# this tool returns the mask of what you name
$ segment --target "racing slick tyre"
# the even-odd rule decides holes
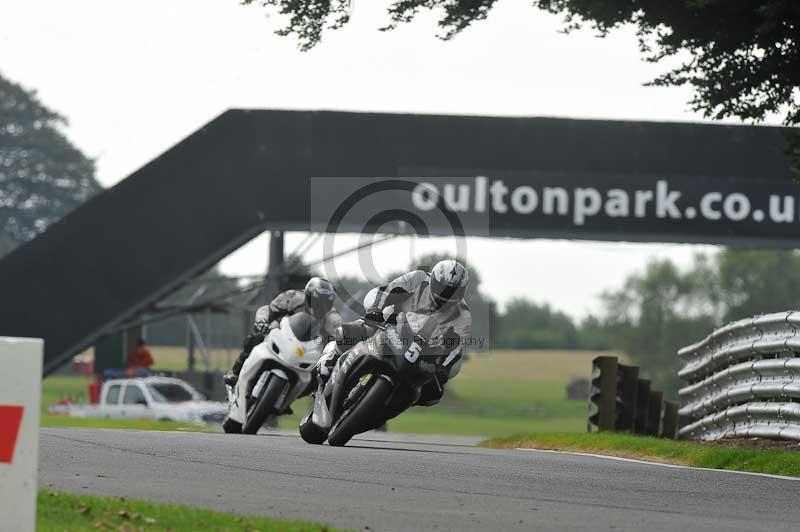
[[[370,429],[375,425],[375,421],[386,403],[394,388],[393,384],[383,376],[377,376],[371,383],[361,399],[344,412],[336,423],[334,423],[328,435],[328,443],[332,446],[343,446],[355,435]]]
[[[249,413],[242,427],[242,432],[246,434],[256,434],[270,415],[277,413],[276,405],[288,381],[273,374],[268,377],[268,380],[257,403]]]
[[[238,422],[233,420],[226,416],[222,424],[223,431],[226,433],[235,434],[240,434],[242,431],[242,424]]]
[[[313,423],[312,419],[313,411],[313,406],[302,418],[299,427],[299,431],[302,439],[309,444],[318,445],[322,444],[325,440],[327,436],[325,431]]]

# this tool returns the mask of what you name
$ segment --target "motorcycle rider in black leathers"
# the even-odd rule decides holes
[[[364,319],[342,324],[336,332],[336,349],[326,349],[317,366],[319,377],[325,380],[341,354],[375,332],[364,322],[375,321],[383,322],[386,316],[400,312],[410,312],[432,316],[438,320],[438,325],[430,340],[431,345],[442,345],[444,358],[437,371],[437,382],[430,382],[423,387],[417,405],[430,406],[438,403],[443,394],[444,384],[458,374],[461,368],[465,341],[471,337],[471,313],[463,299],[469,281],[467,270],[456,260],[449,259],[438,262],[430,272],[415,270],[407,273],[382,286],[372,289],[364,298],[364,305],[367,309]]]
[[[335,296],[334,286],[327,280],[319,277],[312,277],[305,286],[303,290],[290,289],[280,293],[267,305],[260,307],[256,312],[252,331],[244,340],[242,351],[231,369],[224,377],[225,384],[235,386],[243,365],[253,348],[263,342],[270,330],[279,326],[282,318],[300,312],[306,312],[319,321],[319,331],[321,344],[320,349],[335,338],[335,331],[342,325],[342,319],[337,310],[333,307]]]

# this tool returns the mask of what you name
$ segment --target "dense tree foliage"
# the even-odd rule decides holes
[[[522,298],[517,298],[510,301],[496,319],[497,324],[492,347],[510,349],[557,349],[580,350],[606,350],[611,348],[612,344],[609,331],[605,323],[595,316],[589,316],[579,324],[566,314],[553,308],[548,304],[541,304]]]
[[[493,347],[517,349],[575,349],[579,347],[578,331],[572,319],[568,316],[553,309],[548,304],[540,305],[526,299],[518,298],[508,302],[503,313],[498,320]]]
[[[781,250],[727,249],[713,256],[699,255],[688,270],[682,271],[669,261],[657,261],[649,264],[643,272],[629,277],[621,289],[603,294],[604,311],[598,319],[605,329],[612,347],[628,353],[643,369],[644,374],[655,381],[656,385],[674,396],[680,384],[676,374],[680,363],[676,355],[678,349],[702,339],[716,327],[731,321],[756,315],[800,308],[800,255],[795,251]]]
[[[637,29],[641,50],[646,60],[656,62],[669,58],[680,61],[680,65],[653,80],[654,85],[674,86],[689,85],[695,90],[691,105],[708,117],[721,118],[732,116],[747,120],[763,120],[767,114],[782,113],[787,124],[800,124],[800,48],[800,4],[795,0],[722,1],[704,0],[532,0],[533,5],[545,11],[564,16],[566,31],[586,26],[593,28],[602,36],[623,25],[633,25]],[[336,29],[348,23],[353,0],[244,0],[244,4],[259,3],[271,7],[287,17],[289,23],[277,33],[298,36],[301,49],[309,49],[320,41],[324,29]],[[388,8],[389,23],[386,30],[411,21],[422,11],[434,11],[440,15],[439,24],[444,39],[450,39],[473,23],[486,18],[498,0],[395,0]]]
[[[653,380],[656,386],[674,397],[679,385],[677,371],[679,364],[676,350],[702,338],[710,332],[716,324],[715,317],[710,313],[697,312],[697,290],[703,288],[696,285],[693,273],[683,273],[670,261],[657,261],[648,265],[643,273],[634,275],[628,278],[621,289],[603,295],[604,310],[603,321],[610,335],[612,345],[631,356],[634,362],[642,367],[644,376]]]
[[[0,76],[0,255],[14,245],[29,240],[98,191],[100,187],[94,177],[94,164],[68,141],[61,129],[67,123],[64,118],[43,105],[34,93]]]
[[[339,302],[338,308],[343,320],[350,321],[363,316],[365,311],[362,303],[365,296],[368,291],[373,288],[373,284],[363,278],[355,276],[340,276],[336,279],[332,279],[337,295]]]
[[[720,307],[721,321],[729,322],[758,314],[800,308],[800,255],[794,252],[785,251],[779,252],[774,251],[743,249],[731,249],[720,255],[718,259],[718,286],[709,299]]]

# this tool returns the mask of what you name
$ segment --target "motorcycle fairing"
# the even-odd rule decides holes
[[[288,318],[281,320],[281,326],[270,331],[262,343],[254,347],[242,368],[237,384],[229,393],[229,418],[239,423],[244,423],[247,415],[248,407],[247,401],[258,379],[265,371],[273,373],[290,383],[288,389],[275,407],[278,412],[282,412],[304,391],[308,389],[312,379],[312,370],[320,355],[319,347],[315,340],[303,342],[296,339],[288,323]]]

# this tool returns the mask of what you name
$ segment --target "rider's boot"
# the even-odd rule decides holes
[[[245,339],[243,348],[230,371],[223,376],[224,383],[232,387],[236,386],[243,365],[249,356],[253,348],[264,340],[266,332],[262,331],[250,333]]]
[[[223,377],[224,384],[234,388],[238,382],[238,375],[232,371],[227,372]]]
[[[250,353],[246,351],[242,351],[238,357],[230,371],[226,373],[223,377],[224,383],[229,386],[235,387],[238,381],[239,375],[244,364]]]

